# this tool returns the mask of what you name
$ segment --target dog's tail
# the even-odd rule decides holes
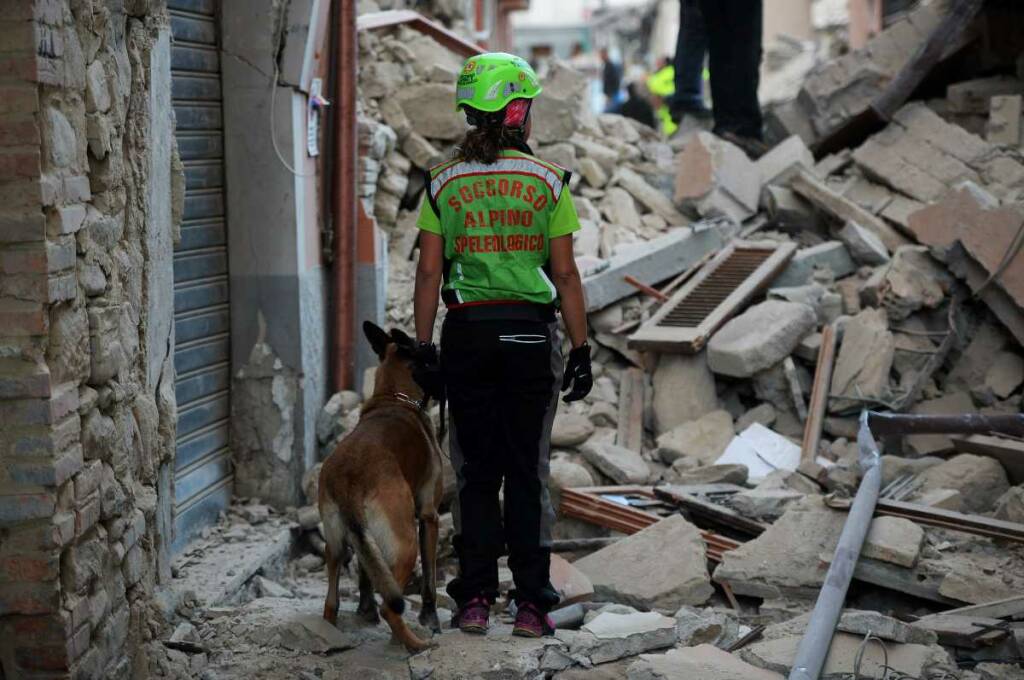
[[[348,541],[358,556],[360,565],[367,573],[375,590],[381,595],[387,608],[398,614],[402,614],[405,607],[402,589],[395,579],[377,542],[359,519],[350,518],[345,521]]]

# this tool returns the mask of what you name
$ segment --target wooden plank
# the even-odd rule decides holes
[[[828,324],[822,329],[822,338],[810,400],[802,445],[801,462],[812,462],[816,459],[831,385],[836,345],[836,335],[834,325]]]
[[[957,453],[969,453],[977,455],[982,455],[994,458],[1002,464],[1006,471],[1012,485],[1024,484],[1024,442],[1017,441],[996,436],[982,435],[972,435],[966,438],[953,438],[954,447]]]
[[[414,29],[431,37],[443,46],[455,53],[467,58],[484,52],[483,48],[476,44],[468,41],[440,24],[428,19],[417,12],[410,10],[389,10],[363,14],[358,16],[357,23],[357,31],[372,30],[405,24]]]
[[[890,251],[894,251],[900,246],[910,242],[884,221],[832,190],[809,172],[801,171],[792,178],[790,188],[841,223],[853,220],[879,237]]]
[[[711,336],[779,273],[797,250],[795,243],[736,241],[725,248],[706,265],[629,338],[629,347],[661,351],[695,353],[701,350]],[[675,325],[670,319],[674,313],[690,304],[699,305],[702,300],[709,304],[725,292],[726,287],[732,287],[731,291],[694,326]],[[769,253],[742,281],[736,281],[737,271],[747,271],[742,267],[751,265],[749,258],[756,252]]]
[[[965,606],[944,612],[946,614],[968,615],[982,617],[988,617],[997,619],[1006,618],[1017,618],[1024,617],[1024,594],[986,603]]]
[[[881,499],[877,502],[875,514],[882,515],[904,517],[920,524],[945,528],[986,537],[1003,539],[1024,544],[1024,524],[994,519],[977,515],[968,514],[905,502]]]
[[[645,394],[646,376],[640,368],[628,368],[620,374],[620,383],[618,425],[616,440],[617,445],[638,453],[642,451],[643,437],[643,418]]]

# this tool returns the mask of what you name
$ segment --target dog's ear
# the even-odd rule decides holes
[[[395,343],[401,347],[411,349],[415,347],[415,341],[403,331],[394,327],[390,332],[390,336]]]
[[[380,359],[384,358],[387,346],[391,339],[387,333],[382,329],[368,320],[363,322],[363,331],[373,350],[377,354]]]

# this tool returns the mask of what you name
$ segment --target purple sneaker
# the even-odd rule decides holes
[[[486,634],[488,627],[490,604],[484,597],[477,597],[470,600],[460,608],[457,614],[458,627],[462,632],[481,635]]]
[[[518,607],[513,630],[513,635],[524,637],[537,638],[553,634],[555,629],[554,625],[550,618],[546,615],[535,605],[529,602],[524,602]]]

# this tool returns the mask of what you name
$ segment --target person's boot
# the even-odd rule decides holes
[[[486,634],[489,622],[490,603],[483,596],[472,599],[461,605],[451,623],[465,633],[481,635]]]
[[[537,638],[554,634],[555,627],[551,619],[532,603],[524,602],[518,605],[513,631],[513,635],[524,637]]]

